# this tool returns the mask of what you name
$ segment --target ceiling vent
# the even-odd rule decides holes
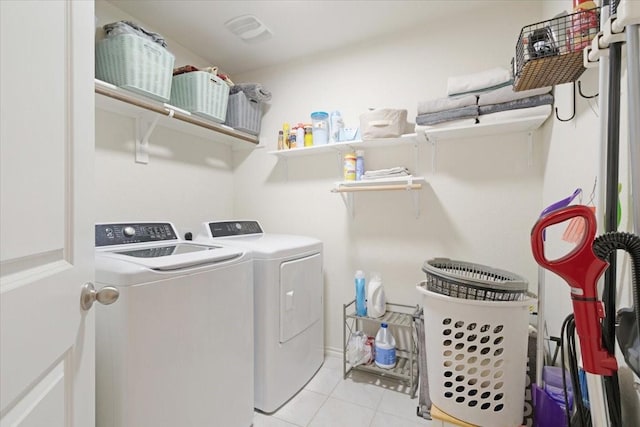
[[[260,21],[254,15],[244,15],[231,19],[224,24],[231,32],[247,43],[258,43],[270,39],[272,36],[272,32]]]

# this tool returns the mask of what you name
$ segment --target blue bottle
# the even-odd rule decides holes
[[[355,277],[356,301],[356,315],[363,317],[367,315],[366,300],[366,296],[365,277],[363,271],[357,270]]]

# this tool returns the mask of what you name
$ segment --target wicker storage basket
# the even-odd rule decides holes
[[[186,110],[194,114],[218,123],[223,123],[226,117],[229,94],[229,86],[221,79],[212,73],[201,71],[195,71],[174,76],[171,91],[170,103],[178,107]]]
[[[225,124],[235,129],[249,133],[253,135],[259,135],[260,131],[262,112],[262,103],[248,98],[243,91],[241,91],[231,95],[230,94],[227,109],[227,116]]]
[[[131,91],[163,102],[168,101],[171,93],[172,73],[174,62],[174,56],[164,48],[155,42],[133,34],[122,34],[111,37],[107,37],[96,44],[95,54],[96,78]]]

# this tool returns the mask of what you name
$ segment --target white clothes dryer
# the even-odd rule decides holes
[[[95,229],[96,253],[96,283],[117,287],[121,296],[113,305],[96,307],[96,422],[98,427],[198,427],[209,425],[248,427],[253,423],[253,275],[251,256],[240,248],[198,244],[182,241],[171,223],[142,222],[138,223],[96,224]]]
[[[255,366],[255,408],[267,413],[274,412],[303,388],[319,369],[324,361],[324,343],[322,249],[322,242],[310,237],[291,235],[264,233],[257,221],[226,221],[204,223],[200,234],[196,237],[197,241],[237,247],[252,252],[254,266]]]

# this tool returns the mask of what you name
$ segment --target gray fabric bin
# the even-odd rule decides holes
[[[260,131],[262,112],[262,103],[248,98],[243,91],[241,91],[229,96],[227,108],[227,115],[225,124],[238,130],[254,135],[259,135]]]

